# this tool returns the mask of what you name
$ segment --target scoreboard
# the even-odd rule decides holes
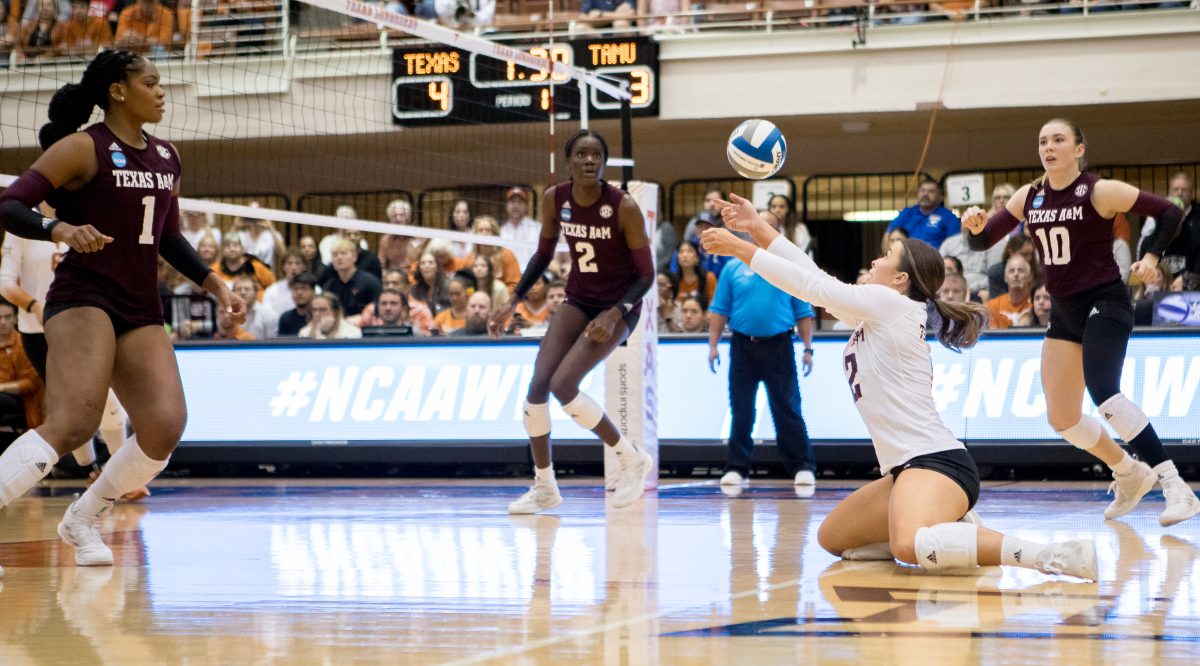
[[[548,63],[539,70],[511,60],[503,60],[444,45],[409,46],[393,49],[392,114],[394,124],[406,126],[524,122],[548,120],[552,108],[557,120],[579,120],[582,104],[587,103],[589,118],[618,118],[621,101],[589,85],[587,99],[582,99],[578,81],[550,72],[549,61],[580,68],[610,79],[625,81],[629,84],[631,113],[635,116],[658,116],[659,63],[656,41],[646,37],[577,40],[568,42],[521,44],[513,47]]]

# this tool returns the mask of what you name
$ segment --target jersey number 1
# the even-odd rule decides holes
[[[1065,227],[1053,227],[1048,234],[1044,228],[1038,228],[1035,232],[1035,236],[1040,240],[1046,265],[1067,265],[1071,259],[1069,239],[1069,230]]]
[[[154,244],[153,229],[154,215],[156,200],[154,196],[146,196],[142,198],[143,212],[143,217],[141,233],[138,238],[139,244],[145,244],[150,245]]]

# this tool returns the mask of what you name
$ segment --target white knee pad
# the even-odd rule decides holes
[[[531,437],[537,437],[549,434],[551,429],[551,422],[548,403],[535,404],[525,401],[523,411],[523,424],[527,433]]]
[[[1142,432],[1149,423],[1148,418],[1142,410],[1122,394],[1118,393],[1107,400],[1099,406],[1100,412],[1105,419],[1117,432],[1124,441],[1128,442]]]
[[[1102,427],[1096,419],[1086,415],[1081,415],[1080,421],[1070,428],[1057,431],[1060,436],[1074,446],[1083,450],[1089,450],[1096,446],[1100,439],[1102,431]]]
[[[890,547],[890,544],[886,542],[881,542],[844,550],[840,557],[845,560],[856,561],[891,561],[895,559]]]
[[[111,455],[125,443],[126,437],[127,416],[112,390],[110,389],[105,407],[102,413],[99,429]]]
[[[942,523],[930,527],[920,528],[915,535],[914,546],[917,563],[924,569],[930,571],[939,571],[950,569],[972,568],[977,566],[977,525],[966,523]]]
[[[602,407],[581,391],[577,394],[576,398],[562,406],[564,410],[574,421],[587,430],[593,430],[600,422],[604,416]]]

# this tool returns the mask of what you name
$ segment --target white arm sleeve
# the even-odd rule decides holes
[[[3,243],[0,247],[0,253],[3,257],[0,261],[0,293],[18,287],[20,266],[22,259],[22,248],[18,237],[10,233],[5,235]]]
[[[796,245],[788,240],[783,234],[779,234],[776,238],[766,249],[771,253],[799,265],[807,270],[820,270],[810,256]]]
[[[774,286],[798,298],[836,313],[861,320],[889,321],[904,314],[905,308],[897,307],[897,299],[905,298],[894,291],[879,285],[850,285],[843,283],[817,268],[812,259],[784,238],[783,243],[792,248],[793,252],[783,247],[778,248],[779,240],[770,245],[771,251],[757,250],[752,258],[751,268]],[[774,254],[776,249],[798,255],[794,263]]]

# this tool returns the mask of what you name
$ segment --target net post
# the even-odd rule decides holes
[[[621,129],[621,142],[622,156],[626,161],[622,168],[622,182],[628,184],[633,178],[632,130],[630,98],[626,97],[621,100],[621,113],[620,117]],[[652,226],[649,231],[651,237],[653,237],[654,228]],[[582,106],[586,109],[586,101]],[[643,206],[643,211],[647,210]]]

